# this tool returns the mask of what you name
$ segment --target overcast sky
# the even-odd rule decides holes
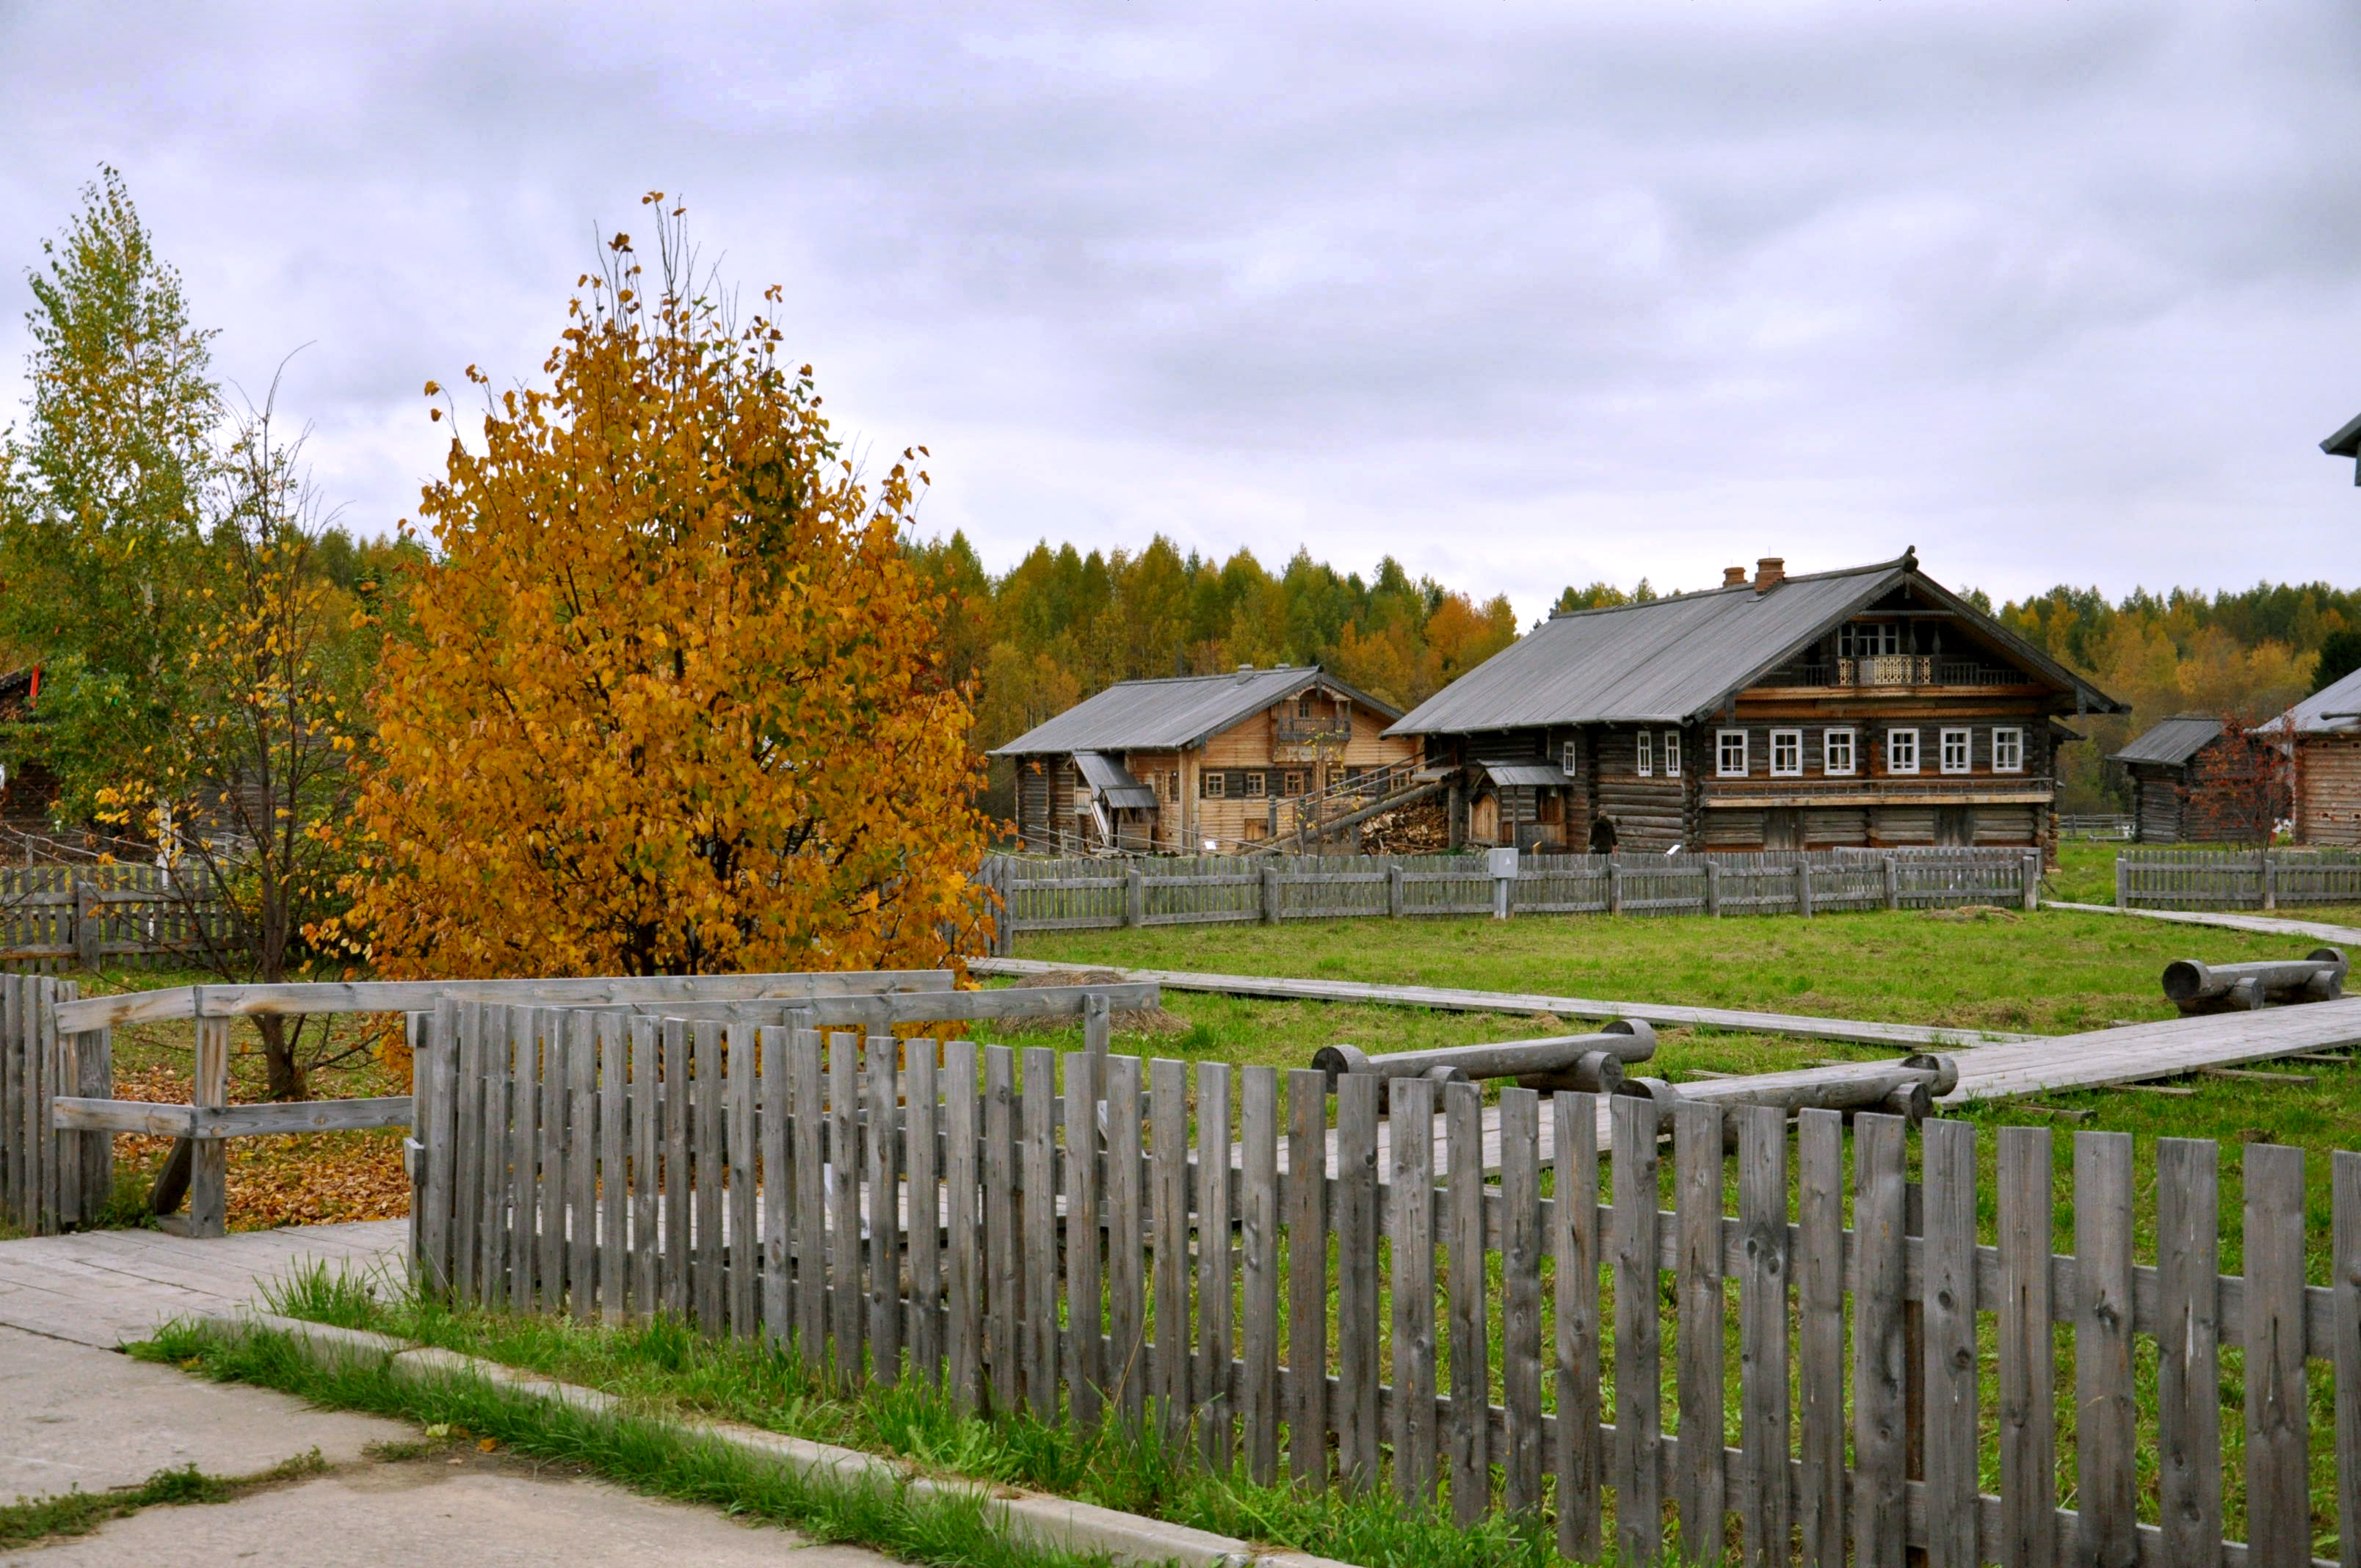
[[[2192,5],[2106,0],[1329,5],[803,6],[111,5],[0,1],[0,403],[22,402],[24,270],[104,160],[120,167],[229,377],[257,396],[292,349],[284,405],[313,423],[315,468],[357,530],[388,530],[441,458],[420,388],[479,363],[500,385],[534,379],[598,233],[641,226],[648,188],[685,194],[697,236],[748,294],[783,284],[791,351],[811,361],[840,429],[883,455],[920,441],[933,448],[928,529],[963,528],[996,570],[1039,539],[1137,549],[1159,530],[1208,554],[1313,554],[1365,572],[1382,555],[1537,614],[1568,580],[1706,587],[1725,564],[1781,553],[1796,572],[1886,558],[1913,543],[1938,579],[2011,596],[2065,580],[2108,588],[2361,576],[2361,492],[2315,445],[2361,405],[2361,9],[2326,0]]]

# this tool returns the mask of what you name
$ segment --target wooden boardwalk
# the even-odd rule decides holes
[[[2361,931],[2345,926],[2272,916],[2235,914],[2224,912],[2156,909],[2051,901],[2045,907],[2083,913],[2112,915],[2265,934],[2308,938],[2323,941],[2361,945]]]
[[[95,1231],[0,1243],[0,1325],[104,1349],[146,1337],[160,1323],[179,1315],[227,1310],[256,1299],[264,1283],[312,1260],[361,1271],[380,1270],[401,1277],[409,1222],[397,1220],[238,1233],[216,1239],[193,1239],[149,1230]]]
[[[1959,1085],[1938,1106],[2179,1077],[2209,1067],[2234,1067],[2296,1054],[2361,1047],[2361,996],[2333,1002],[2133,1025],[2073,1036],[2021,1038],[1949,1053],[1960,1070]],[[1810,1080],[1815,1069],[1796,1071],[1680,1083],[1682,1095],[1701,1102],[1738,1102],[1763,1088]],[[1483,1114],[1486,1171],[1499,1169],[1499,1107],[1488,1104]],[[1544,1096],[1540,1112],[1541,1156],[1545,1162],[1554,1157],[1552,1102]],[[1379,1173],[1390,1170],[1390,1124],[1379,1124]],[[1433,1138],[1437,1171],[1448,1169],[1446,1140],[1438,1117]],[[1600,1148],[1609,1146],[1610,1101],[1601,1098],[1598,1114]]]
[[[1705,1027],[1748,1033],[1778,1035],[1916,1051],[1935,1047],[1952,1048],[2037,1038],[2014,1034],[1739,1010],[1438,987],[1389,985],[1347,981],[1143,970],[1119,970],[1126,981],[1152,982],[1165,989],[1287,1000],[1376,1003],[1452,1011],[1550,1014],[1580,1018],[1632,1018],[1661,1025]],[[1100,967],[1032,959],[987,958],[970,960],[970,969],[980,974],[1027,976]]]

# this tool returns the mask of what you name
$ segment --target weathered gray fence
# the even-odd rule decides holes
[[[111,1032],[104,1027],[74,1032],[60,1030],[55,1006],[77,998],[76,985],[45,977],[0,973],[0,1217],[16,1229],[43,1235],[95,1220],[113,1190],[112,1137],[101,1133],[59,1129],[53,1124],[52,1105],[57,1097],[111,1093]]]
[[[2361,904],[2361,851],[2334,848],[2231,849],[2126,846],[2116,859],[2116,905],[2121,907],[2272,909],[2285,905]]]
[[[1550,1518],[1566,1554],[1741,1559],[1901,1568],[1915,1549],[1932,1568],[2154,1563],[2303,1568],[2316,1537],[2361,1514],[2361,1156],[2334,1156],[2332,1286],[2306,1286],[2306,1157],[2292,1147],[2243,1149],[2243,1277],[2221,1276],[2216,1145],[2163,1139],[2156,1156],[2158,1265],[2135,1263],[2133,1140],[2111,1132],[2075,1135],[2072,1254],[2053,1256],[2054,1154],[2047,1129],[2001,1130],[1993,1245],[1981,1240],[1977,1131],[1966,1122],[1927,1122],[1916,1189],[1898,1117],[1839,1114],[1806,1109],[1793,1137],[1780,1108],[1682,1104],[1665,1171],[1653,1102],[1618,1096],[1603,1168],[1595,1097],[1509,1090],[1499,1100],[1499,1182],[1483,1180],[1484,1100],[1475,1086],[1399,1081],[1384,1123],[1374,1076],[1346,1075],[1331,1106],[1324,1075],[1189,1063],[687,1021],[475,1006],[444,1008],[430,1031],[417,1263],[427,1281],[467,1303],[624,1321],[667,1311],[711,1333],[769,1337],[846,1387],[919,1378],[965,1405],[1075,1422],[1151,1423],[1173,1445],[1308,1486],[1390,1487],[1471,1519],[1495,1508]],[[2312,1497],[2312,1384],[2334,1376],[2335,1464]],[[1725,1131],[1735,1140],[1737,1214],[1726,1212]],[[1540,1157],[1545,1110],[1556,1131],[1553,1170]]]
[[[205,950],[208,935],[216,946],[228,943],[227,916],[216,901],[192,894],[188,884],[159,867],[137,864],[102,863],[0,867],[0,966],[32,971],[185,966]]]
[[[1519,855],[1512,877],[1499,877],[1483,855],[1227,857],[1043,860],[1012,856],[988,856],[980,877],[1005,900],[996,951],[1016,933],[1038,930],[1299,919],[1532,913],[1650,915],[1797,914],[1998,903],[2035,906],[2041,867],[2037,850],[1962,849],[1933,850],[1844,850],[1655,855]]]

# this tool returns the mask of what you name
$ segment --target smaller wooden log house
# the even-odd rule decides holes
[[[1120,682],[993,751],[1016,762],[1016,828],[1025,847],[1052,852],[1100,850],[1173,852],[1227,851],[1270,838],[1291,800],[1320,795],[1408,763],[1417,756],[1417,741],[1384,734],[1401,711],[1313,666],[1261,669],[1242,665],[1235,674]]]
[[[2160,721],[2107,759],[2125,767],[2133,795],[2135,841],[2149,843],[2264,841],[2286,805],[2276,752],[2256,734],[2226,726],[2221,718],[2185,713]]]
[[[1727,570],[1722,587],[1620,607],[1556,615],[1413,710],[1388,733],[1423,740],[1427,765],[1453,777],[1453,842],[1575,850],[1796,850],[1840,847],[2045,846],[2054,839],[2055,748],[2076,738],[2059,716],[2127,709],[1923,572],[1911,551],[1895,561],[1793,577],[1777,556]]]
[[[2301,843],[2339,846],[2361,845],[2361,670],[2334,683],[2256,729],[2254,734],[2282,757],[2296,839]]]

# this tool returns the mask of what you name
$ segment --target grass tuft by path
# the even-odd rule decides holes
[[[159,1470],[138,1484],[95,1493],[75,1490],[37,1497],[18,1497],[14,1504],[0,1508],[0,1551],[12,1551],[51,1540],[89,1534],[104,1524],[151,1507],[225,1503],[270,1486],[323,1474],[330,1467],[316,1448],[306,1453],[248,1475],[225,1477],[205,1475],[194,1465]]]

